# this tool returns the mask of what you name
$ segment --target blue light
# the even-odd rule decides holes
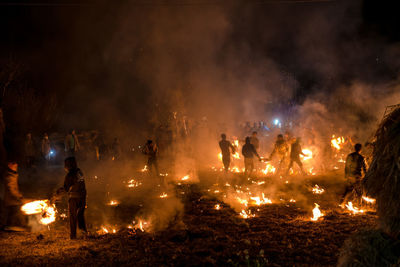
[[[51,149],[49,154],[52,155],[56,153],[52,150]]]
[[[279,119],[275,119],[274,121],[274,125],[278,125],[280,123]]]

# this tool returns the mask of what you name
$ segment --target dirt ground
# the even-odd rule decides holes
[[[330,174],[326,176],[315,176],[302,179],[291,178],[288,182],[265,177],[254,178],[255,181],[266,181],[259,187],[268,191],[269,186],[276,188],[272,204],[247,207],[256,216],[246,219],[240,218],[238,207],[233,208],[224,201],[226,186],[215,186],[216,176],[222,176],[217,172],[208,171],[199,174],[200,183],[170,185],[167,199],[158,198],[160,191],[153,193],[144,185],[137,188],[131,199],[127,201],[126,188],[109,188],[110,179],[100,183],[101,178],[95,179],[88,178],[88,196],[87,223],[91,232],[88,237],[69,240],[68,219],[59,219],[54,223],[35,232],[0,232],[0,265],[38,265],[85,265],[92,266],[105,265],[162,266],[331,266],[336,265],[340,248],[346,238],[360,229],[374,227],[376,219],[374,212],[366,212],[361,215],[353,215],[338,207],[338,199],[343,186],[343,181],[338,174]],[[179,207],[162,227],[143,232],[138,229],[129,229],[125,226],[150,203],[164,212],[175,202],[181,203]],[[29,178],[21,179],[21,187],[29,197],[48,196],[62,181],[62,173],[58,168]],[[313,203],[318,201],[325,216],[316,222],[310,220]],[[107,224],[116,226],[116,233],[105,234],[96,233],[105,222],[105,216]],[[98,204],[120,194],[121,205],[114,207]],[[315,182],[327,190],[323,195],[314,195],[308,190]],[[42,180],[40,190],[36,190],[32,184],[32,178],[38,176]],[[242,181],[242,187],[254,185],[254,181]],[[88,171],[88,177],[94,177],[98,169]],[[102,201],[92,199],[101,195],[106,195]],[[294,204],[286,199],[299,197]],[[215,209],[216,204],[220,204],[220,210]],[[240,180],[242,176],[237,175],[233,177]],[[59,214],[64,209],[59,205]],[[145,194],[147,201],[141,200]]]

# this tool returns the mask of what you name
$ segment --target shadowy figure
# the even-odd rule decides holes
[[[299,166],[303,175],[305,175],[304,168],[303,170],[303,165],[300,159],[300,155],[306,156],[302,151],[301,145],[300,143],[301,139],[298,137],[295,142],[291,145],[290,160],[290,162],[288,168],[286,172],[286,175],[288,175],[291,168],[292,168],[294,161]]]
[[[347,156],[345,166],[345,177],[347,181],[347,185],[344,192],[342,196],[342,204],[344,204],[352,197],[356,197],[357,201],[361,201],[362,192],[361,185],[361,181],[367,170],[365,159],[360,153],[362,148],[361,144],[357,143],[354,147],[355,151]]]
[[[261,161],[261,159],[256,150],[254,146],[254,145],[251,144],[251,140],[250,137],[246,137],[245,141],[245,145],[242,148],[242,154],[244,157],[245,173],[248,177],[249,176],[252,174],[254,167],[254,160],[253,162],[254,155],[257,156],[260,161]]]
[[[149,171],[149,173],[153,173],[153,168],[155,173],[155,174],[157,177],[161,177],[160,183],[162,184],[160,185],[164,185],[164,181],[163,177],[160,176],[158,165],[158,148],[156,144],[152,140],[148,140],[143,149],[143,153],[148,156],[147,166]]]
[[[279,134],[275,143],[274,148],[268,159],[270,161],[276,155],[278,156],[279,160],[279,165],[276,173],[279,174],[285,162],[289,149],[289,147],[282,134]]]
[[[77,226],[86,236],[87,232],[85,220],[84,213],[86,205],[86,190],[85,183],[82,171],[78,168],[77,163],[75,157],[69,157],[65,159],[64,166],[65,170],[67,174],[64,181],[64,186],[57,191],[57,195],[63,192],[66,192],[68,196],[68,206],[70,225],[70,238],[75,240],[77,236],[76,234]]]
[[[222,139],[219,143],[219,144],[221,151],[222,157],[222,161],[224,166],[225,172],[228,172],[230,165],[231,158],[230,156],[231,152],[233,155],[235,152],[235,147],[232,145],[230,141],[226,140],[226,136],[225,134],[221,134],[221,139]]]
[[[23,196],[19,190],[18,181],[19,176],[18,173],[18,163],[14,160],[8,160],[7,165],[7,169],[4,176],[4,203],[2,203],[5,209],[4,212],[5,217],[3,221],[5,225],[4,229],[14,231],[22,231],[26,230],[27,224],[27,219],[22,213],[20,209],[23,203]]]

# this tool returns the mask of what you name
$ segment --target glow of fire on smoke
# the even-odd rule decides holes
[[[313,154],[311,150],[309,149],[303,149],[302,151],[305,156],[301,154],[300,157],[305,161],[306,161],[312,158]]]
[[[331,144],[335,149],[340,150],[341,148],[341,144],[342,146],[345,141],[344,137],[337,137],[336,139],[335,135],[333,135],[331,140]]]
[[[191,176],[187,175],[182,178],[180,179],[183,181],[185,181],[189,179],[190,177]]]

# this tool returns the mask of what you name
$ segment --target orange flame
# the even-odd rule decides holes
[[[42,218],[38,221],[42,224],[47,225],[55,221],[56,217],[56,209],[54,204],[50,204],[50,200],[37,200],[25,204],[21,207],[21,211],[28,215],[37,214],[42,214]]]
[[[313,217],[311,219],[312,221],[316,221],[321,217],[325,215],[320,211],[319,206],[317,203],[313,203],[315,204],[315,208],[312,210],[313,214]]]

